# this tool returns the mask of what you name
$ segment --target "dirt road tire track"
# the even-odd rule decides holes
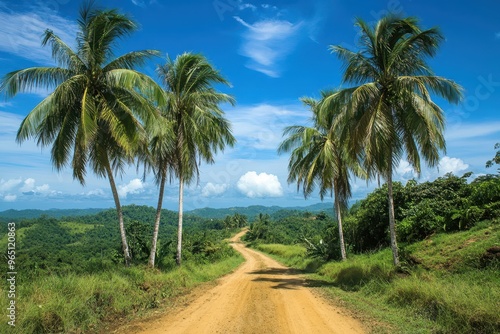
[[[202,294],[187,306],[172,310],[167,314],[155,320],[136,323],[127,330],[119,333],[140,334],[210,334],[217,333],[240,334],[257,334],[290,333],[305,334],[312,333],[345,334],[364,333],[363,327],[358,321],[343,314],[340,310],[314,294],[307,288],[305,279],[265,255],[245,247],[240,241],[244,231],[232,238],[232,246],[244,256],[246,260],[235,272],[220,279],[218,285]]]

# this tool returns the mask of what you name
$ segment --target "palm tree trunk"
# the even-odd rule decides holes
[[[176,262],[178,266],[180,266],[182,261],[182,235],[183,213],[183,180],[182,173],[179,178],[179,207],[178,234],[178,240],[177,249]]]
[[[393,255],[393,262],[395,266],[399,266],[399,259],[397,241],[396,233],[395,218],[394,200],[393,196],[392,177],[392,165],[390,165],[387,177],[388,193],[389,218],[390,235],[391,241],[391,247]]]
[[[161,215],[162,205],[164,193],[164,188],[166,180],[166,176],[165,173],[162,173],[161,181],[160,182],[159,195],[156,214],[155,218],[155,222],[153,235],[151,249],[148,264],[149,267],[154,268],[155,264],[156,251],[157,247],[157,241],[159,232],[159,228]]]
[[[116,207],[119,223],[120,233],[122,244],[122,248],[124,256],[125,265],[129,267],[131,258],[127,241],[124,223],[122,210],[117,190],[115,182],[112,171],[110,166],[109,159],[107,159],[105,168],[107,173]]]
[[[334,203],[335,201],[335,210],[337,214],[338,225],[339,235],[339,241],[341,253],[341,257],[344,262],[346,259],[346,254],[344,238],[343,232],[342,221],[342,216],[341,212],[340,203],[338,199],[338,196],[335,196]]]

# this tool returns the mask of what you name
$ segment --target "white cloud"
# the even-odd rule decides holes
[[[255,5],[247,3],[243,3],[239,5],[239,10],[252,9],[250,10],[254,11],[258,8]]]
[[[1,181],[0,179],[0,192],[8,191],[14,188],[19,185],[22,181],[21,177],[17,179],[10,179],[6,181],[2,179]]]
[[[482,137],[497,133],[500,133],[500,122],[495,122],[461,124],[445,132],[445,137],[447,141],[452,140],[469,139],[471,138]]]
[[[461,159],[457,158],[451,158],[447,156],[445,156],[440,160],[439,165],[439,172],[443,175],[450,172],[454,174],[456,174],[459,172],[466,170],[469,166],[468,164],[464,163]]]
[[[98,188],[98,189],[91,190],[87,192],[82,194],[83,195],[89,197],[95,196],[100,197],[104,197],[106,195],[104,191],[103,190]]]
[[[409,179],[413,178],[418,177],[418,176],[414,169],[409,162],[403,159],[401,159],[400,164],[396,167],[395,171],[397,175],[404,179]]]
[[[43,184],[42,186],[38,186],[35,188],[37,193],[43,193],[41,194],[49,193],[50,191],[50,186],[47,184]]]
[[[16,195],[9,194],[4,196],[4,201],[8,202],[12,202],[16,201],[17,197],[17,195]]]
[[[263,20],[250,24],[239,17],[235,15],[234,19],[248,29],[243,35],[243,44],[240,51],[242,55],[251,59],[247,66],[249,68],[261,72],[271,77],[280,77],[280,72],[277,66],[277,62],[291,52],[295,44],[296,36],[302,25],[302,23],[293,24],[287,20],[269,19]]]
[[[205,197],[217,196],[221,195],[229,188],[229,184],[214,184],[210,182],[203,187],[202,192],[202,196]]]
[[[242,193],[248,197],[252,198],[263,197],[279,197],[283,196],[283,190],[277,176],[272,174],[262,173],[258,174],[254,171],[250,171],[240,177],[239,181],[237,183],[237,187],[240,191]]]
[[[304,124],[309,118],[309,114],[302,109],[295,107],[268,105],[270,104],[261,104],[259,105],[239,107],[233,112],[227,115],[233,127],[233,133],[238,141],[238,145],[242,147],[251,147],[255,149],[276,150],[283,138],[282,134],[284,127],[294,124]]]
[[[29,178],[24,181],[24,185],[20,188],[20,191],[25,192],[34,192],[35,183],[35,179],[31,178]]]
[[[128,194],[136,194],[140,193],[144,191],[144,183],[139,179],[137,178],[132,180],[127,184],[118,186],[118,193],[121,198],[126,198]]]
[[[41,47],[42,36],[46,29],[51,29],[55,33],[66,43],[71,46],[75,41],[77,26],[75,23],[57,15],[53,12],[37,8],[31,12],[19,13],[10,12],[0,9],[0,39],[0,51],[10,53],[38,63],[45,64],[52,63],[51,50],[49,46]]]

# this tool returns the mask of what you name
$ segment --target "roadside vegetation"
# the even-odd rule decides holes
[[[151,247],[151,233],[156,212],[152,207],[131,205],[123,208],[124,218],[130,250],[133,259],[129,268],[123,265],[125,260],[122,253],[119,232],[113,223],[116,214],[115,210],[106,210],[94,215],[57,219],[46,216],[33,219],[19,219],[16,223],[17,311],[16,328],[10,328],[4,321],[0,325],[0,332],[21,333],[97,332],[119,320],[128,319],[146,313],[150,310],[175,304],[178,297],[201,283],[211,281],[234,270],[244,259],[228,245],[227,239],[241,227],[233,223],[234,217],[207,220],[194,216],[185,216],[184,263],[179,269],[175,260],[176,252],[175,237],[177,212],[163,210],[163,227],[159,234],[157,258],[158,270],[146,267]],[[1,223],[0,246],[6,250],[7,238],[7,224]],[[7,269],[5,260],[1,266],[3,279]],[[6,295],[6,286],[1,284],[0,293]],[[242,216],[236,216],[236,221],[243,225]]]
[[[496,333],[500,331],[500,316],[498,312],[500,296],[500,203],[499,191],[500,179],[497,175],[480,176],[471,182],[467,182],[468,174],[460,177],[449,174],[432,182],[418,183],[411,180],[404,185],[395,182],[395,201],[400,209],[396,214],[397,229],[400,233],[400,252],[401,264],[397,267],[393,266],[388,227],[385,223],[387,216],[387,189],[383,186],[352,206],[345,220],[345,240],[348,251],[347,261],[341,261],[336,223],[328,217],[329,224],[318,235],[307,238],[304,234],[292,232],[302,229],[303,217],[287,218],[297,224],[282,225],[280,221],[268,221],[268,235],[264,238],[251,240],[253,247],[270,255],[284,264],[303,271],[313,287],[319,287],[338,303],[357,311],[375,333]],[[297,236],[296,242],[279,241],[279,234],[273,235],[273,231]],[[260,224],[258,220],[250,224],[251,231],[255,224]],[[321,221],[323,214],[319,220],[315,217],[309,217],[314,221]]]

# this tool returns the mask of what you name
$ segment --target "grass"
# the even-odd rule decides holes
[[[325,263],[309,276],[310,279],[328,283],[321,288],[324,293],[342,305],[355,310],[374,333],[430,333],[451,334],[470,333],[487,334],[500,333],[500,262],[485,263],[483,256],[488,248],[500,245],[500,225],[496,222],[483,222],[471,230],[447,234],[437,234],[423,241],[402,247],[401,258],[403,264],[400,269],[393,268],[390,248],[371,254],[350,255],[347,261]],[[305,269],[307,260],[305,252],[299,252],[300,246],[268,245],[259,245],[257,249],[270,254],[282,263],[300,269]]]
[[[9,328],[5,321],[0,324],[0,333],[55,333],[62,332],[67,333],[96,332],[108,323],[127,317],[134,317],[155,308],[174,303],[176,298],[201,283],[213,280],[234,270],[244,260],[236,252],[233,256],[217,262],[208,264],[199,264],[186,262],[181,268],[177,268],[165,273],[157,270],[150,270],[144,267],[117,267],[93,274],[83,275],[71,274],[63,277],[59,276],[47,276],[29,283],[17,282],[17,309],[16,328]],[[6,295],[5,286],[1,285],[0,294]],[[2,309],[6,308],[5,302],[2,302]]]
[[[250,246],[254,247],[254,248],[270,255],[271,257],[287,266],[307,272],[313,272],[320,267],[323,261],[307,257],[307,251],[305,247],[301,245],[293,245],[271,244],[256,244]]]

